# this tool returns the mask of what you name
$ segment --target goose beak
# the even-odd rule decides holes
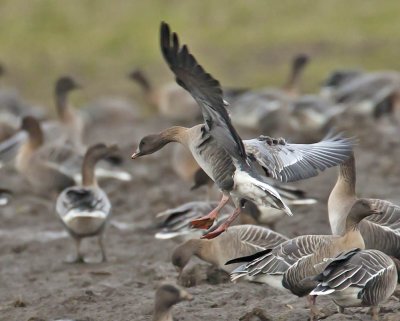
[[[143,155],[138,151],[137,151],[135,152],[131,155],[132,160],[133,159],[135,159]]]

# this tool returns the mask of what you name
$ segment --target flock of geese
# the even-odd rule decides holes
[[[208,200],[187,203],[157,214],[159,230],[154,237],[161,239],[173,239],[181,244],[172,252],[172,263],[181,275],[194,255],[230,273],[232,281],[244,280],[266,284],[297,296],[308,298],[311,319],[315,320],[320,315],[316,303],[317,296],[330,296],[342,313],[345,307],[370,306],[373,319],[378,320],[379,306],[393,294],[397,285],[400,254],[400,207],[385,200],[360,198],[355,194],[356,176],[356,160],[353,150],[356,140],[329,131],[337,119],[344,116],[380,118],[387,117],[396,127],[397,121],[400,75],[394,72],[367,73],[359,70],[336,71],[326,80],[321,95],[300,95],[299,81],[310,58],[302,53],[293,59],[292,69],[287,81],[281,88],[250,90],[246,88],[224,88],[199,64],[186,45],[181,45],[177,34],[170,31],[168,24],[162,22],[160,32],[161,52],[177,82],[156,89],[144,72],[138,69],[131,72],[128,77],[139,84],[148,103],[156,107],[163,116],[178,122],[198,122],[192,127],[174,126],[142,138],[131,158],[136,159],[155,153],[170,143],[175,143],[171,164],[179,177],[193,183],[193,189],[206,185],[211,199],[216,187],[223,194],[219,202]],[[102,261],[108,260],[102,238],[113,206],[105,192],[97,182],[104,177],[126,181],[131,181],[131,174],[120,168],[123,156],[117,146],[99,143],[86,147],[82,140],[85,123],[109,122],[119,118],[129,120],[135,118],[134,112],[122,104],[116,110],[105,105],[88,108],[84,116],[71,107],[68,95],[81,87],[72,77],[61,77],[56,83],[54,92],[58,120],[45,120],[41,110],[16,100],[12,93],[0,95],[1,116],[0,123],[0,160],[5,167],[11,162],[36,193],[56,198],[56,213],[76,245],[76,255],[70,262],[86,262],[79,246],[83,238],[98,236]],[[304,191],[291,186],[290,182],[307,179],[335,166],[339,167],[338,179],[329,196],[328,211],[332,235],[302,235],[291,239],[273,230],[276,222],[284,215],[292,216],[292,207],[313,205],[317,200],[308,197]],[[163,284],[156,290],[154,321],[172,321],[171,307],[181,301],[194,299],[187,291],[174,284]],[[261,135],[255,138],[243,140],[235,127],[252,134],[269,133],[283,129],[283,133],[297,132],[303,141],[323,136],[319,143],[291,144],[284,139]],[[2,205],[13,192],[1,189]]]

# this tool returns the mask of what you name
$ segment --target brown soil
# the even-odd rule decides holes
[[[84,320],[108,321],[151,320],[155,287],[163,280],[176,280],[176,271],[170,263],[170,253],[176,245],[173,241],[159,241],[154,238],[153,217],[157,212],[184,202],[204,199],[205,191],[189,192],[189,183],[181,182],[171,170],[169,164],[170,147],[154,155],[132,162],[129,157],[141,135],[157,131],[168,126],[156,119],[118,127],[108,124],[99,128],[87,139],[92,142],[104,139],[126,143],[123,149],[127,157],[124,167],[133,174],[134,182],[124,183],[109,180],[100,182],[109,195],[113,205],[113,216],[106,234],[106,248],[109,258],[107,263],[96,263],[100,258],[96,240],[84,241],[84,249],[90,263],[78,265],[62,262],[74,249],[73,243],[64,231],[53,210],[54,202],[41,199],[30,194],[25,184],[12,169],[1,169],[1,187],[9,187],[17,192],[10,206],[0,209],[0,320],[15,321]],[[196,261],[198,265],[194,274],[196,286],[189,288],[196,300],[178,305],[174,308],[174,315],[179,320],[273,320],[288,321],[307,320],[309,315],[305,300],[283,293],[264,285],[241,282],[237,284],[230,283],[227,277],[203,262]],[[382,136],[379,130],[353,130],[348,133],[360,135],[360,143],[356,150],[358,173],[358,191],[361,196],[384,198],[400,204],[399,181],[399,152],[398,135],[386,134]],[[294,217],[288,217],[281,220],[277,226],[278,231],[289,236],[330,233],[326,209],[327,196],[336,179],[336,169],[331,169],[317,177],[295,184],[309,191],[309,195],[319,198],[320,203],[314,207],[296,210]],[[318,298],[318,304],[329,321],[350,320],[370,320],[366,309],[358,308],[348,309],[345,315],[337,315],[334,304],[327,298]],[[382,308],[381,320],[400,320],[400,302],[392,297]],[[395,295],[400,299],[400,291]]]

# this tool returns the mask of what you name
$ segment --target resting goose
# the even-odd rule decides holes
[[[267,130],[270,132],[279,129],[287,120],[292,99],[297,97],[300,91],[299,86],[302,73],[309,60],[308,56],[304,54],[297,54],[292,61],[292,66],[286,84],[281,88],[264,88],[256,90],[248,91],[244,93],[232,101],[226,99],[230,104],[229,110],[233,123],[238,126],[252,130],[262,131]]]
[[[299,144],[288,144],[284,139],[273,139],[263,136],[243,142],[231,123],[219,83],[199,65],[193,55],[189,53],[187,46],[180,47],[177,34],[171,34],[169,27],[165,22],[161,24],[161,48],[164,58],[175,75],[178,84],[190,92],[201,108],[205,122],[190,128],[176,126],[169,128],[158,134],[146,136],[141,140],[137,150],[131,157],[135,158],[156,152],[170,142],[179,142],[189,149],[200,166],[215,183],[222,192],[223,196],[218,206],[206,216],[198,220],[192,222],[193,226],[206,229],[211,226],[221,208],[232,198],[235,204],[236,209],[228,219],[214,231],[203,236],[210,238],[214,237],[225,231],[229,225],[240,213],[242,205],[248,200],[253,202],[258,206],[269,206],[283,210],[287,215],[292,215],[291,211],[282,200],[278,192],[271,186],[265,182],[252,161],[258,162],[272,178],[287,182],[315,176],[320,171],[338,164],[347,159],[352,149],[352,141],[341,137],[331,137],[318,143],[309,145]]]
[[[313,296],[329,295],[338,307],[340,313],[343,313],[345,307],[370,306],[373,320],[379,321],[379,305],[388,299],[395,291],[397,284],[398,276],[396,271],[396,267],[392,259],[384,253],[377,250],[366,250],[354,249],[339,255],[335,258],[328,261],[330,262],[323,271],[315,279],[320,282],[316,288],[309,294]]]
[[[383,212],[383,215],[369,217],[360,223],[360,231],[364,240],[366,249],[374,249],[379,250],[397,259],[400,259],[400,250],[399,246],[400,242],[400,207],[387,201],[378,199],[366,199],[376,208]],[[347,214],[349,210],[358,198],[355,192],[356,182],[356,171],[354,154],[346,161],[340,165],[338,179],[328,199],[328,209],[330,226],[333,234],[340,234],[344,232],[346,222]]]
[[[82,166],[82,185],[69,187],[67,188],[58,196],[56,204],[56,211],[63,224],[76,243],[76,256],[73,262],[85,262],[80,250],[81,239],[87,237],[98,236],[102,257],[102,262],[106,261],[106,256],[103,244],[103,234],[105,226],[111,214],[111,204],[105,192],[98,186],[94,169],[97,162],[111,154],[115,151],[116,146],[107,147],[105,144],[98,144],[89,148],[86,152]]]
[[[153,321],[174,321],[171,310],[174,305],[180,302],[185,301],[193,301],[193,296],[182,288],[174,284],[165,283],[157,288],[155,295],[155,300],[153,316]]]
[[[196,256],[205,261],[212,264],[229,273],[236,267],[229,265],[224,265],[227,261],[240,256],[247,256],[268,248],[275,247],[288,239],[288,238],[267,228],[254,225],[237,225],[230,228],[223,234],[211,240],[203,239],[190,239],[178,246],[174,251],[172,255],[172,262],[180,274],[192,257]]]
[[[316,284],[307,279],[323,271],[324,265],[324,260],[335,256],[344,251],[355,248],[364,248],[364,242],[358,227],[359,222],[367,216],[382,213],[367,200],[363,199],[359,199],[353,205],[350,210],[346,220],[346,229],[341,235],[307,235],[296,237],[281,244],[274,248],[267,249],[256,254],[232,260],[226,264],[245,262],[250,262],[239,267],[231,273],[232,281],[242,277],[249,277],[253,281],[265,283],[280,289],[287,289],[297,296],[303,296],[307,295],[314,289]],[[311,306],[312,318],[316,313],[314,308],[315,300],[311,300]]]
[[[70,145],[48,145],[44,144],[44,136],[40,124],[35,118],[28,116],[23,119],[21,128],[28,132],[28,139],[19,149],[16,159],[16,167],[19,173],[34,187],[37,192],[46,194],[56,192],[60,192],[66,188],[75,185],[78,181],[82,179],[81,170],[83,159],[83,155]],[[131,180],[130,174],[123,171],[111,170],[104,168],[99,168],[95,171],[98,176],[115,178],[121,180]]]

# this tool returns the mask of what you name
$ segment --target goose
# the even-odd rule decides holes
[[[61,76],[55,83],[54,91],[56,112],[58,116],[58,120],[43,121],[41,126],[44,138],[42,143],[51,144],[68,145],[76,149],[78,152],[83,153],[85,150],[82,140],[83,130],[83,121],[79,114],[72,108],[68,102],[68,96],[70,92],[81,87],[71,76]],[[28,138],[25,132],[21,132],[19,127],[13,131],[13,126],[4,131],[7,133],[4,140],[0,145],[0,160],[4,163],[15,159],[18,151]],[[18,127],[22,121],[18,118]],[[37,117],[31,116],[37,119]]]
[[[157,288],[155,295],[155,299],[153,316],[152,321],[174,321],[171,310],[174,305],[180,302],[185,301],[193,301],[193,296],[182,288],[174,284],[170,283],[164,283]]]
[[[200,111],[196,102],[190,94],[184,90],[174,82],[173,83],[169,83],[159,88],[154,88],[144,71],[136,69],[129,74],[129,78],[137,83],[141,88],[149,105],[156,107],[161,115],[167,118],[175,120],[192,120],[200,117]]]
[[[299,144],[289,144],[283,139],[274,139],[264,136],[246,141],[242,141],[232,124],[226,109],[219,83],[199,65],[193,55],[189,53],[187,46],[180,47],[177,34],[171,34],[169,27],[166,23],[161,23],[161,48],[164,58],[176,77],[177,82],[191,93],[200,106],[203,114],[204,123],[190,128],[175,126],[167,129],[158,134],[145,136],[140,142],[136,152],[132,155],[133,159],[156,152],[170,142],[179,142],[189,149],[200,166],[215,183],[222,192],[223,196],[219,204],[214,210],[204,217],[192,222],[193,227],[209,229],[219,212],[232,196],[235,206],[235,210],[227,220],[214,231],[202,236],[206,238],[212,238],[225,231],[231,222],[240,214],[242,206],[246,200],[254,202],[258,206],[271,206],[282,210],[289,215],[293,215],[274,188],[265,182],[262,176],[258,174],[256,166],[252,161],[260,163],[271,177],[286,182],[302,179],[314,176],[320,171],[338,164],[347,159],[352,149],[352,140],[338,136],[330,137],[318,143],[309,145]]]
[[[248,262],[234,270],[231,274],[231,279],[235,280],[242,277],[249,277],[253,281],[264,283],[268,284],[279,289],[286,289],[296,295],[301,297],[307,295],[315,288],[316,284],[307,279],[323,271],[325,259],[334,257],[344,251],[356,248],[364,249],[365,245],[358,226],[361,220],[370,215],[379,215],[382,213],[367,200],[363,199],[359,199],[353,205],[349,211],[346,221],[346,229],[341,235],[306,235],[297,237],[282,243],[276,247],[264,250],[256,254],[228,261],[226,264],[244,262]],[[315,297],[310,298],[311,316],[313,320],[317,313],[315,306]]]
[[[388,201],[377,199],[368,199],[369,202],[383,212],[383,215],[369,217],[360,223],[360,231],[364,240],[366,249],[374,249],[379,250],[395,259],[400,259],[400,237],[399,233],[400,227],[400,207]],[[330,194],[328,201],[328,210],[330,227],[333,234],[340,234],[344,232],[346,222],[347,214],[352,205],[358,200],[355,190],[356,184],[356,170],[354,153],[350,158],[340,165],[338,177],[336,184]]]
[[[247,256],[268,248],[272,248],[288,240],[288,238],[267,228],[255,225],[238,225],[230,227],[226,232],[211,240],[205,239],[191,239],[184,242],[175,249],[172,255],[172,263],[176,268],[180,274],[193,256],[196,256],[203,260],[216,266],[222,270],[229,273],[237,266],[225,265],[227,261],[240,256]]]
[[[247,91],[232,101],[227,100],[230,104],[229,110],[232,118],[233,124],[247,129],[265,131],[271,132],[279,129],[279,127],[287,121],[287,117],[291,108],[291,100],[299,96],[299,84],[302,73],[310,58],[304,54],[298,54],[292,60],[292,67],[286,84],[281,89],[273,88],[264,88],[257,90]]]
[[[44,135],[39,122],[31,116],[28,116],[23,119],[21,128],[28,133],[28,139],[19,149],[16,159],[16,169],[33,187],[39,194],[47,194],[55,192],[60,192],[66,188],[75,184],[82,179],[81,172],[82,163],[84,159],[83,155],[75,150],[72,146],[66,145],[48,145],[44,144]],[[129,181],[132,177],[129,173],[117,170],[111,170],[107,168],[97,168],[96,175],[104,177],[110,177],[125,181]]]
[[[333,300],[338,307],[339,312],[343,313],[345,307],[371,306],[372,320],[379,321],[379,305],[388,299],[394,292],[397,285],[398,277],[395,264],[391,258],[382,252],[377,250],[366,250],[354,249],[340,254],[336,258],[329,260],[329,264],[325,268],[315,279],[320,282],[310,295],[314,296],[327,295]]]
[[[98,236],[99,244],[102,256],[102,262],[106,262],[106,255],[103,244],[103,234],[105,226],[111,214],[111,204],[105,192],[98,186],[94,169],[98,161],[111,154],[115,151],[116,146],[107,146],[103,144],[96,144],[88,149],[84,157],[82,165],[82,184],[69,187],[62,191],[58,197],[56,203],[56,210],[57,214],[64,226],[75,242],[76,246],[76,256],[72,262],[84,262],[84,258],[80,250],[81,239],[87,237]]]
[[[159,213],[156,216],[157,226],[162,229],[155,234],[155,238],[163,240],[166,239],[171,239],[178,242],[183,242],[193,238],[198,238],[207,233],[203,230],[191,228],[190,223],[193,219],[199,218],[208,213],[215,208],[218,202],[198,201],[184,203],[177,207],[169,209]],[[234,209],[229,204],[221,210],[219,219],[215,221],[213,226],[211,228],[215,227],[222,222],[225,217],[226,219]]]
[[[281,196],[284,203],[292,207],[305,206],[310,206],[315,204],[318,202],[316,199],[307,197],[306,192],[298,188],[267,178],[265,178],[269,185],[273,186]],[[274,208],[266,207],[257,207],[254,203],[246,202],[244,206],[245,212],[250,212],[257,223],[260,224],[266,225],[272,229],[275,229],[275,224],[286,214],[282,211]],[[195,180],[191,190],[195,190],[205,185],[207,186],[208,196],[209,200],[211,198],[211,194],[214,183],[204,171],[200,168],[195,175]]]

